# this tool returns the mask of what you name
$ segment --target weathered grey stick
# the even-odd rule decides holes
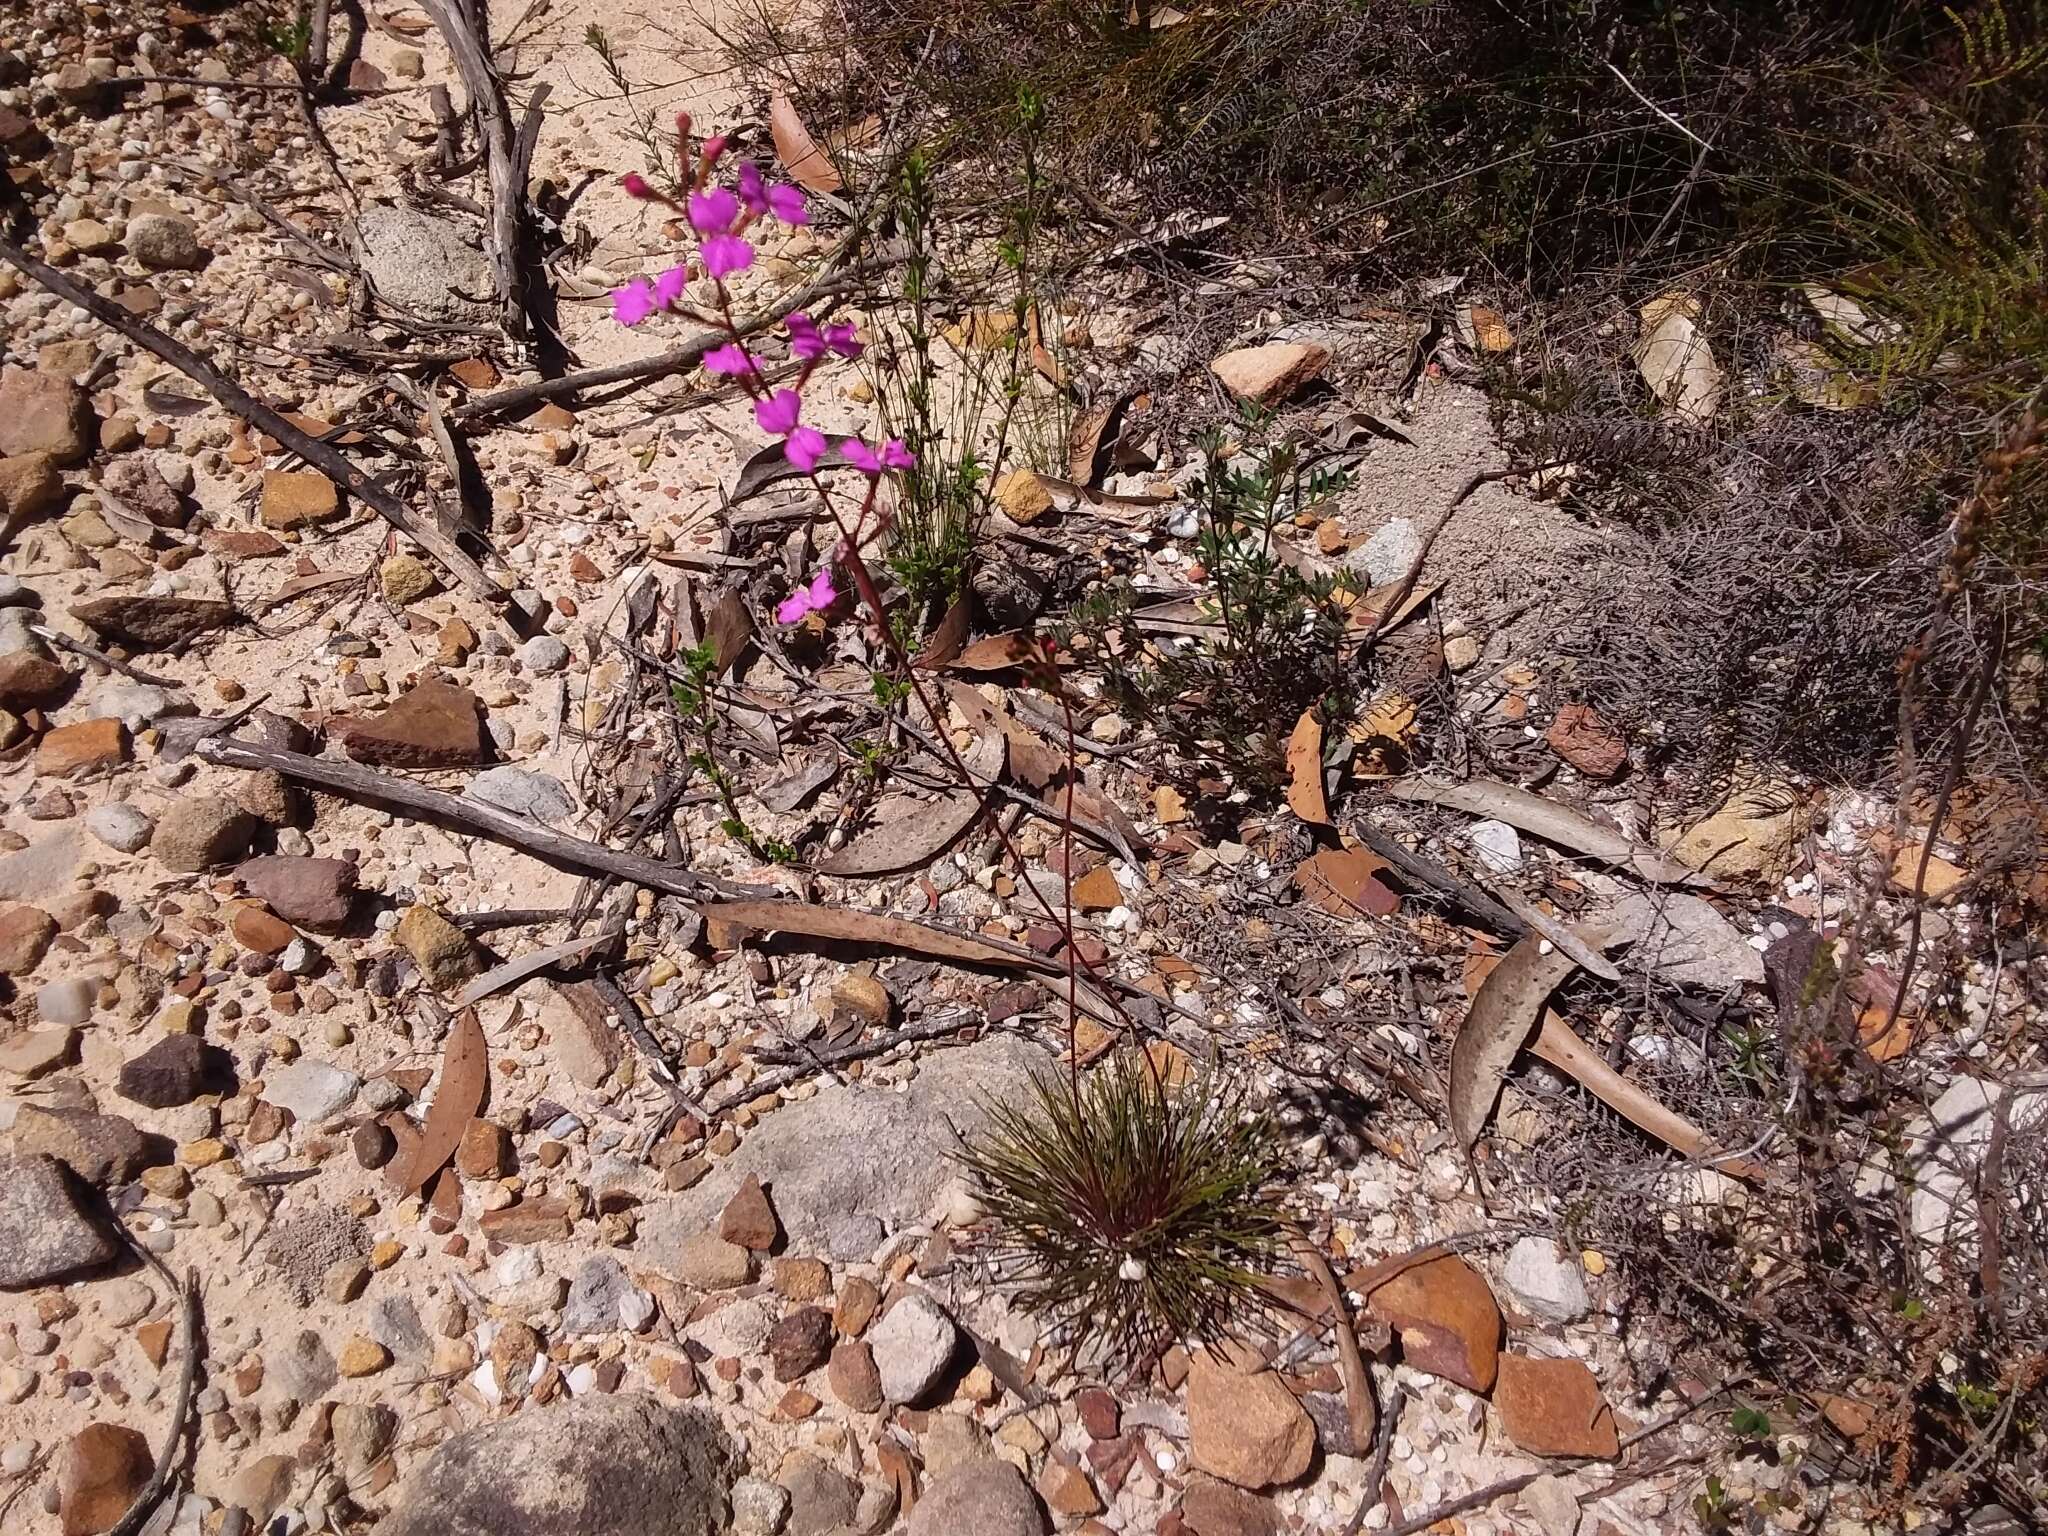
[[[449,412],[458,421],[498,415],[530,405],[611,385],[657,379],[685,371],[699,363],[707,353],[731,339],[723,330],[706,330],[655,356],[593,368],[515,386],[471,399]],[[815,281],[791,291],[768,308],[739,320],[735,328],[743,337],[762,330],[819,299],[841,291],[864,275],[898,264],[903,258],[898,249],[851,270],[839,273],[830,264]]]
[[[488,246],[499,291],[500,325],[509,340],[520,345],[529,339],[525,268],[525,183],[517,173],[515,154],[516,136],[501,84],[477,29],[465,9],[447,0],[421,0],[449,48],[469,96],[471,109],[479,123],[492,195]]]
[[[629,882],[690,899],[715,895],[728,888],[688,869],[559,833],[519,815],[350,762],[265,747],[230,737],[211,737],[200,742],[194,750],[209,761],[246,769],[273,769],[290,778],[359,798],[380,801],[493,838],[570,867],[614,875]]]

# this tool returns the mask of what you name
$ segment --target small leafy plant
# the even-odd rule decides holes
[[[758,835],[749,825],[742,814],[732,776],[717,760],[715,749],[717,718],[716,681],[716,651],[713,642],[708,640],[679,654],[677,661],[683,675],[672,682],[671,695],[677,709],[679,722],[696,730],[698,743],[688,751],[688,760],[716,790],[725,813],[721,828],[757,858],[770,863],[793,863],[796,852],[786,843]]]
[[[1228,1333],[1234,1320],[1255,1302],[1282,1243],[1282,1226],[1274,1193],[1282,1172],[1279,1138],[1267,1117],[1251,1112],[1239,1086],[1201,1077],[1170,1087],[1150,1058],[1135,1050],[1120,1050],[1084,1077],[1039,1076],[1021,1102],[988,1104],[989,1125],[960,1155],[1015,1267],[1024,1275],[1023,1304],[1067,1332],[1083,1332],[1108,1362],[1138,1368],[1174,1342],[1213,1343]]]
[[[986,292],[1006,295],[1003,307],[972,310],[949,330],[942,325],[942,309],[961,296],[948,291],[948,276],[969,269],[980,252],[941,246],[938,166],[922,148],[908,155],[892,191],[889,210],[905,251],[901,292],[902,327],[882,333],[867,359],[885,432],[900,438],[916,461],[902,475],[887,563],[910,596],[908,620],[917,626],[967,592],[995,476],[1007,456],[1028,379],[1029,335],[1034,310],[1033,259],[1047,188],[1036,155],[1045,109],[1028,90],[1014,103],[1020,159],[1013,196],[993,210],[1001,223],[993,236],[994,270],[965,286],[969,299]],[[958,384],[943,388],[935,353],[942,340],[951,340],[960,365]]]
[[[1212,637],[1142,658],[1128,624],[1133,598],[1127,589],[1101,592],[1074,610],[1073,624],[1100,657],[1113,698],[1199,761],[1219,762],[1247,783],[1271,783],[1281,775],[1285,736],[1305,709],[1315,708],[1327,724],[1350,718],[1357,706],[1355,667],[1347,638],[1358,581],[1348,570],[1325,574],[1300,571],[1276,553],[1276,533],[1345,486],[1342,474],[1304,470],[1296,447],[1285,443],[1252,448],[1247,467],[1233,467],[1223,435],[1211,432],[1201,444],[1210,468],[1191,493],[1199,511],[1198,552],[1210,586],[1203,600],[1204,616],[1217,627]],[[1255,414],[1247,423],[1256,432],[1263,424]]]
[[[307,61],[311,47],[312,23],[310,11],[301,5],[293,13],[289,21],[270,20],[262,24],[263,42],[276,54],[297,66],[303,66]]]

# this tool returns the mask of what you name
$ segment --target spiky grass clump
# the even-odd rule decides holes
[[[1279,1138],[1269,1117],[1250,1108],[1241,1085],[1211,1077],[1193,1077],[1176,1089],[1163,1081],[1153,1061],[1133,1049],[1117,1052],[1077,1083],[1052,1074],[1039,1075],[1021,1102],[988,1104],[989,1126],[959,1154],[1000,1234],[1007,1260],[1023,1280],[1021,1304],[1108,1363],[1136,1368],[1175,1342],[1211,1344],[1254,1306],[1283,1239],[1276,1191],[1283,1169]]]

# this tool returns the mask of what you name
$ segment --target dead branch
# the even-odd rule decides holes
[[[973,1026],[976,1020],[962,1011],[912,1025],[907,1025],[876,1038],[810,1053],[812,1059],[755,1079],[710,1107],[709,1114],[715,1119],[746,1103],[803,1079],[821,1068],[879,1055],[902,1044],[933,1039]]]
[[[554,831],[521,816],[352,763],[270,748],[233,738],[210,737],[194,749],[209,761],[243,769],[273,769],[290,778],[359,799],[386,803],[438,822],[451,824],[571,868],[604,874],[689,899],[713,896],[729,888],[687,868],[624,852]]]
[[[502,928],[557,922],[572,916],[573,908],[508,908],[482,912],[445,914],[451,924],[466,933],[475,934]]]
[[[161,688],[182,691],[188,686],[176,680],[147,672],[102,650],[45,625],[30,624],[30,631],[47,642],[101,664],[138,682]]]
[[[792,900],[747,897],[733,886],[680,865],[617,850],[548,829],[518,815],[352,763],[266,747],[231,737],[209,736],[192,748],[209,762],[248,770],[273,769],[292,779],[366,801],[383,803],[499,841],[561,866],[612,877],[683,898],[702,916],[742,928],[848,943],[881,945],[970,965],[1049,976],[1063,975],[1063,965],[1024,946],[911,919]],[[1159,1001],[1137,984],[1110,974],[1094,978],[1122,995]]]
[[[329,64],[329,39],[331,0],[312,0],[310,11],[309,30],[304,74],[316,90],[325,88]]]
[[[91,314],[97,321],[174,367],[203,387],[222,405],[268,435],[349,492],[430,553],[472,593],[494,605],[504,602],[506,589],[444,529],[422,517],[351,463],[341,452],[306,433],[179,342],[43,263],[7,238],[0,238],[0,258],[52,293]]]
[[[636,1004],[611,977],[599,973],[591,982],[592,994],[600,1003],[603,1020],[617,1025],[649,1063],[649,1073],[679,1109],[695,1116],[708,1126],[712,1117],[705,1105],[686,1091],[676,1077],[674,1066],[646,1024]]]
[[[153,1513],[168,1486],[187,1427],[191,1423],[197,1387],[201,1339],[200,1292],[197,1270],[189,1271],[182,1286],[158,1255],[134,1237],[125,1223],[115,1222],[125,1243],[168,1284],[181,1301],[179,1346],[182,1359],[178,1386],[173,1399],[172,1414],[150,1478],[119,1520],[109,1529],[108,1536],[136,1536]]]
[[[522,346],[531,338],[527,299],[525,233],[525,184],[517,172],[515,149],[517,140],[502,86],[472,19],[449,0],[421,0],[449,47],[470,98],[470,110],[478,120],[491,190],[491,214],[487,242],[499,292],[500,325],[509,341]]]
[[[1350,828],[1369,849],[1411,878],[1448,898],[1467,914],[1480,919],[1505,938],[1519,939],[1529,928],[1521,918],[1479,887],[1463,880],[1437,862],[1409,848],[1367,824],[1358,821]]]
[[[731,339],[728,332],[704,331],[656,356],[574,372],[508,388],[470,400],[449,413],[458,421],[500,415],[520,408],[614,384],[648,382],[683,372],[697,365],[707,353]],[[742,336],[758,333],[819,299],[850,288],[869,275],[900,263],[904,256],[896,250],[842,273],[830,262],[812,282],[790,292],[768,308],[737,322],[736,331]]]
[[[290,220],[272,204],[222,168],[191,162],[179,162],[181,170],[199,180],[201,186],[209,182],[223,188],[254,211],[281,234],[298,245],[316,262],[344,276],[355,277],[357,270],[355,263],[344,254],[330,249]]]

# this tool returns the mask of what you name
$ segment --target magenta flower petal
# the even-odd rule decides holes
[[[654,286],[642,277],[613,292],[612,297],[614,317],[621,324],[630,327],[639,325],[652,314],[657,306]]]
[[[658,306],[663,309],[669,309],[682,300],[689,278],[687,265],[679,264],[658,274],[654,281],[654,295]]]
[[[728,232],[739,214],[739,202],[733,191],[720,187],[714,187],[703,191],[692,193],[688,201],[688,218],[693,228],[702,235],[718,235]]]
[[[857,329],[852,322],[840,322],[827,327],[824,333],[824,340],[831,350],[845,358],[857,358],[865,348],[858,338]]]
[[[787,316],[785,323],[790,339],[790,350],[793,357],[803,361],[813,361],[825,355],[827,343],[818,331],[814,321],[808,315],[798,313]]]
[[[712,135],[703,140],[702,153],[707,164],[715,164],[727,149],[728,140],[725,135]]]
[[[728,343],[706,354],[702,364],[709,373],[733,377],[751,375],[758,372],[757,364],[750,354],[739,343]]]
[[[765,182],[757,164],[750,160],[743,160],[737,166],[738,194],[741,201],[756,216],[768,214],[770,208]]]
[[[807,585],[790,594],[776,609],[776,619],[783,624],[794,624],[812,612],[821,612],[830,607],[838,595],[832,583],[830,566],[820,569]]]
[[[628,172],[621,179],[621,186],[629,196],[642,200],[652,199],[656,195],[652,187],[640,173]]]
[[[900,439],[891,439],[882,449],[880,457],[883,467],[893,470],[907,470],[913,468],[916,462],[915,456]]]
[[[811,474],[828,446],[826,435],[814,428],[798,425],[789,435],[785,444],[785,456],[792,465],[805,474]]]
[[[711,278],[721,278],[749,267],[753,261],[754,249],[749,243],[737,236],[729,234],[715,234],[705,239],[701,251],[705,271]]]
[[[808,210],[801,190],[795,186],[787,183],[778,183],[767,188],[765,196],[769,212],[783,223],[794,226],[807,225],[809,221]]]
[[[795,390],[784,388],[755,403],[755,412],[758,425],[766,433],[786,436],[797,428],[801,406],[801,399]]]
[[[841,452],[849,464],[872,476],[880,475],[883,463],[874,449],[858,438],[848,438],[841,446]]]

